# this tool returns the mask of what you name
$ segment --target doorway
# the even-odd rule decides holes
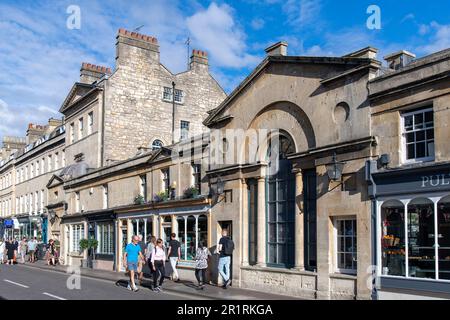
[[[233,224],[231,220],[226,220],[228,221],[219,221],[219,235],[217,243],[218,243],[221,237],[222,231],[222,230],[227,229],[228,231],[228,235],[232,241],[233,239]],[[231,256],[230,263],[230,276],[231,284],[232,286],[233,274],[233,255]],[[220,281],[222,281],[221,277],[222,276],[218,275]],[[237,247],[235,242],[235,248]],[[218,261],[217,264],[218,266]]]

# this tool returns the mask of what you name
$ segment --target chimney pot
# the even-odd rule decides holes
[[[268,56],[287,56],[287,51],[288,43],[283,41],[281,41],[279,42],[274,44],[265,49],[265,53],[266,52]]]

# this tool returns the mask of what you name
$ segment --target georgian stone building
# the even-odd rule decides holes
[[[448,142],[450,135],[450,50],[449,49],[415,60],[413,54],[404,50],[386,57],[391,68],[369,82],[371,127],[372,133],[378,137],[378,143],[375,154],[378,158],[368,164],[369,193],[373,202],[374,218],[373,226],[374,238],[374,263],[377,267],[376,271],[379,299],[403,298],[422,299],[450,298],[450,146]]]
[[[0,165],[0,181],[4,182],[0,191],[1,215],[4,220],[13,220],[14,224],[11,228],[5,230],[6,236],[37,236],[45,241],[47,240],[47,219],[45,213],[45,207],[48,201],[46,185],[51,176],[65,166],[64,143],[64,130],[61,120],[49,119],[48,124],[44,125],[29,124],[25,140],[26,145],[18,148]]]
[[[269,129],[277,131],[265,137],[269,142],[259,141],[259,157],[251,159],[245,154],[231,164],[227,163],[211,167],[208,173],[214,185],[217,180],[224,184],[223,189],[231,195],[229,201],[221,201],[212,207],[212,229],[226,227],[231,230],[237,249],[233,259],[233,281],[242,287],[304,297],[326,299],[370,299],[372,290],[366,285],[371,263],[371,213],[364,172],[366,160],[370,160],[376,141],[371,135],[367,83],[375,77],[382,64],[375,59],[376,49],[369,47],[343,57],[299,57],[287,55],[287,44],[280,42],[267,49],[267,57],[204,122],[209,128],[224,132],[239,129],[244,131]],[[345,161],[341,177],[332,180],[327,171]],[[275,158],[265,155],[273,139],[280,147]],[[248,142],[241,137],[244,153],[249,149]],[[224,143],[229,146],[235,144],[224,134]],[[218,240],[219,232],[212,235],[214,244]],[[278,164],[278,170],[270,169]]]

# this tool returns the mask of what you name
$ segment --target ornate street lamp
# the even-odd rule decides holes
[[[346,162],[337,161],[336,155],[335,151],[332,158],[332,162],[325,165],[329,179],[332,181],[337,181],[341,180],[343,170],[345,163]]]

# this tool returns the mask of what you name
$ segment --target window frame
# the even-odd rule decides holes
[[[343,274],[356,275],[358,270],[357,267],[358,251],[356,246],[355,251],[351,252],[346,251],[342,252],[338,250],[339,243],[338,226],[341,221],[353,221],[356,228],[356,233],[352,230],[353,233],[351,237],[358,240],[357,223],[357,219],[355,215],[350,216],[338,216],[333,218],[333,229],[334,251],[334,269],[335,273]],[[356,268],[354,269],[343,268],[339,268],[339,253],[346,254],[351,253],[352,257],[356,254]],[[347,237],[345,234],[343,237]],[[352,240],[352,244],[355,242]]]
[[[417,114],[424,114],[431,111],[433,114],[433,128],[432,126],[433,132],[435,128],[434,117],[434,110],[432,104],[431,106],[413,110],[411,111],[407,111],[400,113],[401,121],[401,158],[403,164],[410,164],[427,162],[434,161],[435,159],[436,150],[434,149],[434,156],[423,157],[419,158],[407,159],[407,149],[406,134],[407,134],[405,121],[407,116],[413,116]],[[435,135],[433,139],[434,143],[434,146],[436,146]],[[421,130],[425,131],[432,128],[426,128]],[[417,132],[414,128],[413,130],[407,132]],[[425,143],[426,143],[427,139],[424,139]],[[413,143],[416,144],[416,141]]]
[[[190,127],[190,121],[182,120],[180,120],[180,139],[181,141],[189,139]],[[185,125],[185,127],[182,126]],[[186,126],[187,124],[187,128]]]

